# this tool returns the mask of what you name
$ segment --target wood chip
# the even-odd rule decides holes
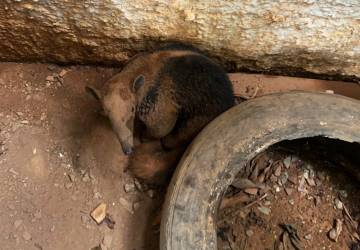
[[[105,203],[101,203],[91,212],[90,216],[99,224],[105,219],[106,215],[106,211],[107,205]]]
[[[337,242],[340,235],[342,231],[342,221],[338,219],[335,219],[334,227],[330,230],[328,235],[331,240]]]
[[[283,161],[284,165],[287,169],[290,167],[291,161],[291,156],[286,157]]]

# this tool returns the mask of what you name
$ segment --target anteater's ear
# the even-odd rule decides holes
[[[135,93],[144,83],[145,81],[145,79],[143,75],[140,75],[136,77],[133,83],[132,91]]]
[[[100,91],[95,88],[91,86],[86,86],[85,89],[87,93],[97,100],[100,101],[102,98]]]

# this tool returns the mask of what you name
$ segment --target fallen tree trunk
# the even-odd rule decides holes
[[[259,71],[311,72],[318,74],[353,76],[360,77],[360,3],[356,0],[336,0],[262,1],[258,0],[240,1],[210,0],[187,3],[183,1],[168,1],[119,0],[57,1],[19,0],[15,1],[5,0],[0,2],[0,61],[42,61],[66,63],[97,63],[106,64],[121,63],[137,52],[149,49],[164,41],[176,40],[194,44],[213,56],[221,59],[228,69],[245,69]]]

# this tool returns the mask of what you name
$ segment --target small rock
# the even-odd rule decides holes
[[[290,166],[291,162],[291,158],[292,157],[288,156],[283,160],[284,166],[288,169]]]
[[[281,175],[282,168],[280,164],[276,166],[274,173],[275,176],[278,177]]]
[[[130,213],[132,214],[134,213],[133,208],[132,202],[131,204],[128,200],[127,200],[123,198],[120,198],[119,201],[122,206]]]
[[[271,211],[270,208],[265,207],[263,206],[259,206],[258,209],[260,212],[266,215],[269,215]]]
[[[288,201],[290,205],[294,205],[295,203],[296,202],[292,199],[291,199]]]
[[[280,187],[276,185],[274,188],[275,188],[275,192],[280,192],[281,191]]]
[[[298,190],[300,192],[305,192],[306,191],[305,186],[305,178],[303,175],[299,183]]]
[[[105,203],[101,203],[90,213],[91,217],[99,224],[104,220],[106,215],[106,211],[107,205]]]
[[[70,189],[73,185],[71,182],[70,183],[66,183],[65,186],[66,189]]]
[[[258,189],[256,188],[248,188],[244,189],[244,192],[251,195],[256,195],[258,193]]]
[[[126,193],[133,192],[136,190],[136,187],[134,183],[128,183],[124,185],[124,190]]]
[[[64,69],[62,69],[59,74],[60,77],[64,77],[68,71]]]
[[[102,197],[101,193],[97,191],[95,192],[94,193],[93,198],[96,199],[101,199]]]
[[[293,193],[293,189],[291,188],[285,188],[285,191],[287,195],[291,195]]]
[[[343,204],[337,197],[335,200],[335,205],[338,210],[342,210],[343,208]]]
[[[46,77],[46,81],[54,82],[53,81],[55,80],[54,76],[51,75]]]
[[[319,196],[315,196],[315,206],[319,206],[321,202],[321,198]]]
[[[303,237],[307,240],[311,240],[312,239],[312,235],[311,234],[307,234]]]
[[[141,184],[137,178],[134,178],[134,183],[136,187],[136,189],[140,192],[144,192],[144,188],[142,184]]]
[[[23,221],[19,219],[20,220],[16,220],[14,223],[14,226],[16,230],[23,222]]]
[[[55,226],[54,225],[50,228],[50,232],[54,232],[55,230]]]
[[[249,238],[250,237],[255,233],[251,230],[249,229],[247,231],[246,229],[246,234]]]
[[[280,179],[279,177],[280,183],[281,185],[285,185],[288,180],[289,175],[288,174],[286,171],[282,173],[281,172]]]
[[[31,238],[32,238],[30,233],[26,231],[23,233],[23,238],[27,241],[31,240]]]

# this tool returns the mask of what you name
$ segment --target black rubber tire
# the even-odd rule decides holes
[[[210,123],[196,138],[187,150],[179,164],[169,187],[163,210],[160,240],[160,250],[184,250],[217,249],[216,232],[216,216],[219,204],[226,189],[243,166],[256,155],[278,141],[317,136],[321,136],[338,139],[350,142],[360,142],[360,101],[336,95],[295,91],[281,94],[274,94],[247,101],[229,110]]]

